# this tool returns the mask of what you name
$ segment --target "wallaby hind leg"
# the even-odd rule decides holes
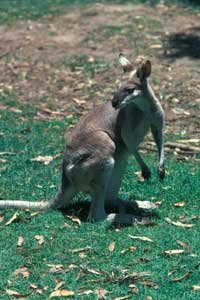
[[[114,165],[114,160],[112,157],[101,162],[98,162],[98,164],[95,168],[94,176],[91,182],[90,186],[90,190],[92,197],[92,201],[88,217],[89,222],[90,221],[102,221],[106,219],[107,215],[105,211],[105,199],[106,193],[110,180]]]
[[[139,150],[135,150],[133,153],[136,160],[140,166],[141,167],[142,175],[144,179],[150,179],[151,176],[151,172],[149,168],[143,160],[138,151]]]
[[[127,162],[127,158],[128,158],[126,153],[121,153],[117,155],[116,154],[115,163],[115,164],[109,184],[106,194],[106,204],[105,202],[106,208],[107,208],[112,210],[113,208],[115,209],[119,207],[119,203],[118,194],[121,184],[122,178],[126,168]]]
[[[57,193],[54,199],[52,199],[50,207],[53,208],[58,209],[65,208],[69,203],[75,195],[77,192],[73,185],[67,177],[66,178],[64,167],[63,169],[62,176],[61,187],[59,191]]]

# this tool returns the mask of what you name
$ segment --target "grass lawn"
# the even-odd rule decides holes
[[[108,100],[113,91],[119,72],[114,62],[119,52],[118,45],[124,41],[124,50],[130,54],[134,48],[135,57],[141,52],[150,56],[154,60],[153,85],[161,99],[163,105],[170,118],[166,120],[166,141],[174,141],[188,139],[198,141],[199,119],[197,112],[200,106],[198,89],[199,79],[199,53],[187,43],[194,40],[199,46],[198,31],[196,25],[198,21],[198,11],[173,6],[157,9],[158,15],[154,18],[154,9],[144,5],[135,6],[131,16],[118,5],[104,5],[107,1],[103,1],[101,6],[86,6],[85,11],[75,7],[71,13],[68,6],[75,3],[85,3],[90,1],[51,0],[47,1],[3,1],[0,4],[0,34],[1,40],[0,52],[0,199],[18,199],[34,201],[52,199],[59,188],[62,156],[66,141],[65,134],[84,112],[97,103]],[[66,214],[51,210],[40,212],[8,210],[0,212],[0,299],[5,300],[18,299],[43,300],[57,295],[61,299],[96,299],[181,300],[200,299],[200,259],[199,255],[200,241],[199,237],[200,227],[200,177],[199,156],[186,162],[177,160],[172,156],[166,154],[166,164],[168,175],[163,182],[159,181],[157,174],[158,157],[151,152],[143,154],[152,171],[152,180],[140,183],[135,173],[140,169],[131,156],[120,192],[120,197],[124,200],[128,199],[147,200],[159,203],[158,214],[145,224],[132,227],[114,227],[107,223],[90,224],[86,219],[90,198],[82,194],[77,197]],[[180,48],[163,43],[163,32],[172,32],[175,25],[177,31],[186,29],[180,28],[183,18],[192,31],[186,32]],[[198,1],[178,1],[174,3],[191,3],[190,8],[197,8]],[[178,59],[166,60],[172,49],[174,54],[181,53]],[[139,3],[150,2],[135,0],[126,2]],[[44,162],[33,160],[39,157],[45,158]],[[66,13],[58,18],[54,18],[55,14]],[[37,20],[30,23],[26,20]]]
[[[167,156],[167,167],[169,174],[162,184],[158,181],[156,170],[156,158],[150,154],[146,158],[153,171],[153,177],[149,182],[138,183],[134,172],[139,169],[131,157],[121,190],[121,197],[125,199],[130,198],[144,200],[161,201],[163,206],[158,210],[159,216],[153,219],[151,226],[141,226],[122,228],[110,228],[109,223],[90,224],[83,220],[80,225],[75,221],[69,219],[60,212],[56,211],[45,211],[35,215],[30,211],[18,212],[15,220],[11,224],[5,225],[15,213],[14,209],[2,213],[0,220],[1,237],[0,242],[0,274],[1,278],[0,289],[0,299],[12,299],[16,297],[7,295],[14,291],[28,299],[47,299],[58,283],[62,284],[60,289],[73,290],[76,299],[97,299],[97,294],[106,293],[106,300],[129,295],[131,299],[145,299],[150,296],[154,299],[197,299],[197,292],[192,290],[194,285],[199,285],[199,238],[200,224],[199,220],[200,176],[200,169],[196,162],[184,163],[178,162]],[[8,108],[1,111],[1,147],[0,152],[6,151],[14,154],[1,155],[1,184],[0,197],[4,199],[23,199],[32,200],[43,199],[47,200],[54,196],[58,188],[60,176],[61,157],[57,157],[48,165],[30,160],[40,155],[44,156],[48,155],[55,156],[63,151],[65,143],[64,135],[67,127],[72,123],[71,119],[62,119],[54,121],[36,121],[37,111],[30,107],[17,105],[14,101],[10,101],[11,95],[4,95],[4,101]],[[182,227],[167,223],[165,218],[185,224],[192,224],[191,228]],[[128,235],[149,237],[153,242],[132,239]],[[166,255],[164,250],[184,250],[182,254]],[[82,195],[76,201],[81,202],[80,208],[88,201],[87,197]],[[138,279],[130,275],[135,272],[148,272]],[[182,207],[173,206],[178,202],[184,202]],[[19,237],[23,238],[22,245],[17,245]]]

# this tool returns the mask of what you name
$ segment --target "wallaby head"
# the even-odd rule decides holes
[[[120,54],[119,57],[119,62],[123,69],[125,73],[128,73],[128,78],[125,83],[122,83],[119,89],[114,95],[112,102],[113,107],[118,108],[122,108],[129,104],[129,103],[134,102],[135,99],[139,97],[143,97],[146,89],[147,83],[147,78],[150,76],[151,72],[151,62],[148,60],[142,60],[139,67],[135,69],[134,68],[131,62],[122,54]]]

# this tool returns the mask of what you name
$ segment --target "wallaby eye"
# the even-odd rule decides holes
[[[127,88],[126,91],[130,94],[132,94],[134,92],[135,88]]]

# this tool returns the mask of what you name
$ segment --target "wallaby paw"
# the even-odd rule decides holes
[[[159,167],[158,170],[158,174],[160,179],[163,180],[166,174],[165,169],[164,167]]]
[[[151,171],[147,168],[145,169],[143,169],[142,172],[142,176],[143,178],[148,180],[149,179],[151,178]]]
[[[130,214],[119,213],[117,214],[108,214],[106,218],[106,221],[112,221],[110,222],[115,223],[127,225],[135,225],[137,224],[137,220],[134,216]]]

